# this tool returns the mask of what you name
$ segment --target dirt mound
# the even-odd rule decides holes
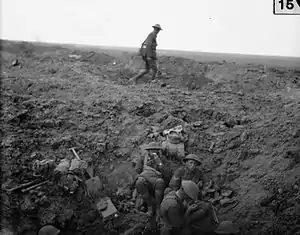
[[[90,52],[86,52],[74,51],[69,57],[70,59],[75,58],[75,61],[77,57],[80,62],[86,62],[93,65],[99,66],[108,64],[115,60],[115,58],[107,54],[103,53],[97,53],[92,51]]]
[[[297,234],[299,219],[299,182],[300,132],[299,71],[267,68],[261,65],[239,66],[232,63],[217,62],[206,64],[182,58],[162,56],[159,60],[164,73],[161,79],[166,85],[162,87],[160,83],[129,86],[127,80],[137,69],[140,62],[138,57],[127,56],[119,58],[103,53],[77,51],[56,47],[44,47],[26,43],[25,52],[29,48],[31,53],[21,53],[25,44],[5,42],[3,47],[1,101],[3,112],[1,116],[2,127],[2,188],[12,187],[33,179],[32,168],[34,160],[52,159],[56,162],[72,155],[69,148],[77,146],[79,156],[91,165],[105,186],[105,194],[110,197],[122,215],[114,220],[104,221],[81,189],[73,195],[66,193],[56,184],[25,193],[20,192],[8,194],[3,190],[1,194],[4,208],[3,227],[15,231],[17,235],[36,230],[47,224],[54,224],[66,234],[120,234],[131,228],[136,228],[131,234],[140,234],[145,218],[133,213],[126,199],[117,197],[116,190],[131,180],[134,174],[130,161],[141,154],[140,145],[155,140],[160,141],[164,138],[160,133],[179,124],[183,126],[188,134],[187,153],[204,153],[206,157],[203,168],[206,178],[215,182],[215,191],[208,194],[208,198],[214,201],[221,219],[231,219],[238,223],[244,234]],[[219,195],[225,190],[233,192],[230,198]],[[14,59],[19,59],[19,66],[12,63]]]
[[[166,85],[171,84],[176,87],[188,88],[190,90],[200,89],[204,86],[213,81],[205,76],[208,69],[208,65],[192,60],[176,57],[161,56],[158,61],[159,68],[163,74],[160,78]],[[135,56],[125,55],[120,62],[119,67],[123,67],[122,72],[126,71],[126,78],[129,78],[139,71],[139,70],[144,69],[144,63],[140,56]],[[150,79],[150,75],[147,79],[144,78],[140,81],[143,83]]]

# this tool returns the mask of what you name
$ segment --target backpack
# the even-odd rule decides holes
[[[175,200],[180,206],[180,211],[185,211],[184,204],[183,204],[175,193],[174,191],[172,192],[171,192],[165,196],[163,201],[170,200]]]
[[[147,45],[145,44],[146,40],[141,44],[141,46],[139,50],[139,55],[143,57],[145,57],[147,54],[146,55]]]
[[[168,202],[165,201],[169,201],[171,200],[176,201],[177,204],[179,204],[180,211],[183,215],[185,212],[185,208],[184,204],[183,204],[175,193],[174,191],[170,193],[165,196],[161,205],[161,213],[162,215],[166,213],[168,214],[167,210],[169,209],[167,206],[167,208],[164,206],[165,202],[168,206]],[[164,218],[168,220],[169,220],[168,216],[167,218]],[[170,221],[167,222],[170,223]]]

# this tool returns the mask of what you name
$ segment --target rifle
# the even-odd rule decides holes
[[[219,220],[216,212],[214,207],[210,201],[210,205],[212,209],[212,212],[214,220],[217,224],[219,224]]]

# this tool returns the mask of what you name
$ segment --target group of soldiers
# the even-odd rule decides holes
[[[229,235],[238,235],[240,231],[229,221],[218,222],[213,206],[209,203],[201,200],[201,190],[203,186],[203,176],[199,166],[203,163],[203,158],[194,154],[188,154],[182,160],[183,165],[179,166],[173,173],[169,166],[168,160],[162,153],[162,145],[154,142],[152,142],[145,147],[147,154],[138,159],[135,165],[135,169],[138,175],[133,185],[135,189],[133,193],[133,198],[136,202],[137,208],[141,210],[145,210],[148,215],[148,219],[145,231],[150,233],[158,231],[158,224],[162,224],[160,230],[162,235],[191,235],[195,234],[208,235],[226,234]],[[130,82],[135,83],[152,69],[152,80],[155,80],[157,76],[160,72],[157,65],[157,56],[156,51],[157,43],[156,39],[158,34],[162,29],[160,24],[153,25],[153,30],[147,37],[140,47],[139,54],[145,64],[145,68],[138,74],[130,79]],[[55,235],[61,232],[53,226],[49,225],[42,228],[38,234],[43,235],[49,234]]]
[[[239,234],[230,221],[224,221],[219,224],[215,219],[212,205],[201,200],[201,189],[203,186],[203,176],[199,166],[203,163],[203,158],[194,154],[189,154],[182,159],[183,165],[179,166],[173,173],[168,165],[168,159],[163,156],[161,144],[152,142],[145,147],[146,154],[137,160],[135,167],[138,174],[135,183],[135,192],[133,196],[139,203],[136,204],[139,209],[143,208],[143,204],[147,209],[148,219],[145,231],[151,232],[157,230],[158,223],[163,225],[160,230],[162,235],[176,235],[182,234],[186,235],[197,234],[209,235],[220,234]]]
[[[219,223],[212,205],[201,200],[201,189],[203,186],[203,176],[198,166],[202,164],[202,158],[194,154],[189,154],[182,159],[183,165],[176,169],[173,174],[167,164],[165,164],[167,159],[162,156],[162,147],[159,143],[151,142],[145,149],[148,153],[136,162],[136,169],[138,176],[134,184],[135,188],[133,198],[137,198],[137,207],[142,208],[144,204],[148,211],[149,218],[147,223],[146,230],[151,231],[157,229],[158,222],[162,222],[163,226],[161,229],[161,235],[194,234],[210,235],[219,234],[238,234],[239,230],[229,221]],[[140,71],[140,73],[130,79],[130,82],[135,83],[152,69],[152,80],[155,80],[157,76],[160,72],[157,65],[157,55],[156,51],[157,43],[157,35],[162,30],[161,25],[157,24],[153,26],[153,30],[147,37],[140,47],[139,53],[146,67]]]

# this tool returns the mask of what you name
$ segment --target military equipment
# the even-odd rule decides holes
[[[196,200],[198,199],[199,191],[199,189],[196,183],[190,180],[183,180],[181,184],[184,191],[191,199]]]

